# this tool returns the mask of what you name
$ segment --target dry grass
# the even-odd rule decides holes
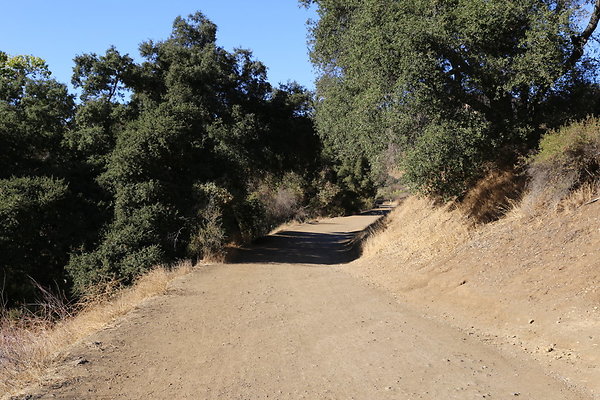
[[[514,204],[507,216],[508,218],[527,219],[535,218],[552,213],[556,214],[573,212],[574,211],[588,202],[600,196],[600,181],[584,183],[576,189],[570,191],[564,190],[558,196],[556,189],[552,187],[545,189],[535,189],[527,191],[521,201]]]
[[[577,179],[575,171],[566,172],[557,178],[552,177],[544,170],[530,172],[531,177],[526,191],[522,199],[510,214],[528,218],[545,214],[549,212],[556,212],[561,210],[561,204],[574,193],[579,190],[573,189],[574,183]]]
[[[451,250],[468,239],[471,225],[461,211],[457,210],[451,205],[438,206],[431,200],[420,197],[408,197],[389,217],[388,224],[382,232],[369,238],[363,246],[363,257],[372,257],[382,252],[399,258],[399,263],[418,260],[419,264],[425,264],[438,255]]]
[[[524,189],[526,182],[525,176],[517,173],[513,170],[492,170],[474,186],[466,195],[459,205],[459,208],[470,218],[477,223],[486,223],[494,221],[500,218],[508,212],[512,207],[514,201],[520,197]]]
[[[600,181],[590,182],[585,183],[580,187],[571,193],[564,199],[559,203],[559,211],[573,211],[578,208],[592,200],[600,195]]]
[[[480,339],[494,343],[510,354],[526,354],[547,364],[549,373],[564,377],[582,388],[599,386],[597,365],[600,354],[595,340],[600,324],[600,316],[595,312],[600,298],[600,262],[598,255],[600,240],[600,201],[589,203],[600,196],[600,185],[588,183],[564,196],[559,208],[538,208],[534,217],[526,210],[543,192],[525,194],[523,203],[517,203],[507,216],[488,224],[475,224],[458,209],[448,205],[438,205],[424,198],[410,197],[389,216],[387,228],[367,241],[363,257],[348,265],[346,270],[392,293],[402,303],[432,317],[476,333]],[[556,348],[550,354],[547,349],[550,343]],[[533,330],[530,321],[536,319]]]
[[[472,189],[458,206],[451,203],[440,205],[434,201],[423,197],[412,196],[405,199],[403,204],[394,210],[381,230],[367,239],[363,246],[363,256],[367,258],[376,256],[381,253],[398,258],[399,263],[408,263],[424,265],[441,255],[450,254],[462,244],[466,244],[479,230],[480,224],[493,221],[506,215],[506,220],[517,219],[529,219],[536,216],[545,215],[551,212],[557,213],[573,211],[600,195],[600,181],[586,183],[563,197],[552,210],[547,207],[548,203],[541,200],[547,196],[554,196],[554,191],[550,189],[544,192],[528,190],[519,198],[525,186],[525,178],[510,171],[494,171],[483,179]]]
[[[441,205],[435,201],[424,197],[408,196],[401,205],[393,211],[380,233],[371,236],[363,246],[363,256],[372,257],[380,253],[399,258],[401,263],[414,263],[425,265],[441,255],[450,254],[459,246],[468,242],[480,224],[497,220],[514,208],[525,184],[525,178],[511,170],[496,170],[491,172],[476,184],[460,203],[447,203]]]
[[[169,282],[192,271],[192,265],[188,262],[184,262],[173,268],[157,267],[141,277],[132,287],[115,291],[113,286],[104,287],[97,291],[94,297],[85,299],[78,307],[80,311],[75,316],[69,316],[55,323],[43,318],[29,318],[16,321],[5,318],[0,321],[0,395],[9,394],[27,385],[37,382],[43,377],[44,371],[52,365],[66,348],[110,323],[132,310],[147,298],[166,293]]]

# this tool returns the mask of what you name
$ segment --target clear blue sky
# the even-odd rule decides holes
[[[102,54],[112,44],[122,53],[127,53],[139,60],[138,44],[148,39],[163,40],[169,36],[173,19],[178,15],[186,16],[196,11],[201,11],[218,26],[218,44],[228,50],[238,47],[252,50],[256,59],[262,61],[268,68],[268,80],[274,84],[295,80],[310,89],[314,89],[314,74],[308,58],[306,41],[307,31],[305,23],[309,18],[316,18],[316,12],[299,7],[297,0],[165,0],[97,0],[93,1],[49,0],[2,1],[0,17],[0,50],[12,55],[21,54],[31,54],[45,59],[57,80],[66,83],[70,82],[73,64],[72,60],[75,55],[92,52]]]

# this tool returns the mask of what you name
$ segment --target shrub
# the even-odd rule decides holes
[[[553,169],[555,172],[560,173],[566,169],[580,171],[582,179],[586,176],[596,176],[600,162],[600,120],[595,117],[588,117],[587,119],[567,125],[560,129],[549,133],[544,136],[540,142],[539,148],[539,152],[530,158],[531,165],[536,166],[544,165]]]
[[[201,183],[193,184],[193,198],[196,209],[191,228],[191,233],[188,245],[188,251],[189,255],[195,258],[202,258],[214,260],[221,260],[224,254],[224,246],[226,242],[233,233],[234,227],[230,223],[228,227],[223,222],[223,216],[229,212],[228,204],[234,199],[229,191],[219,186],[213,182]]]
[[[266,211],[263,203],[258,198],[251,196],[235,204],[232,208],[239,231],[240,236],[238,240],[242,243],[246,243],[250,242],[254,239],[268,233],[270,229],[266,216]]]
[[[278,225],[294,219],[302,219],[306,216],[303,205],[307,184],[303,178],[294,172],[289,172],[280,177],[272,175],[268,175],[250,185],[249,192],[248,201],[258,203],[258,208],[263,210],[254,218],[260,218],[263,222],[261,223],[263,232],[256,232],[258,236],[267,233]],[[260,224],[252,224],[257,227]]]
[[[372,178],[372,173],[371,166],[366,157],[356,157],[353,161],[348,160],[337,168],[337,183],[341,189],[334,200],[333,205],[338,207],[345,213],[359,212],[373,206],[376,190],[375,184]]]
[[[197,257],[202,257],[209,260],[222,260],[224,253],[224,247],[227,236],[226,236],[222,221],[222,209],[212,197],[206,207],[202,209],[199,213],[200,220],[195,232],[190,239],[189,250],[191,254]]]
[[[311,207],[319,213],[325,214],[330,213],[334,214],[343,212],[343,210],[332,210],[334,207],[335,201],[340,195],[342,190],[339,185],[325,179],[319,179],[318,183],[318,191],[312,200],[311,198]]]
[[[82,294],[87,293],[88,288],[107,281],[117,280],[127,285],[152,267],[166,261],[164,248],[158,245],[160,241],[157,230],[165,213],[164,207],[156,204],[135,209],[125,218],[118,219],[108,226],[103,236],[102,241],[95,251],[72,254],[66,269],[73,280],[73,289],[75,293]]]
[[[539,152],[528,159],[528,171],[531,179],[529,185],[530,196],[536,197],[536,201],[547,206],[556,206],[572,192],[586,184],[594,184],[600,177],[600,120],[595,117],[588,117],[587,119],[567,125],[560,129],[550,132],[543,137],[540,143]]]
[[[67,186],[63,180],[46,177],[26,177],[20,178],[0,179],[0,273],[0,278],[4,283],[4,290],[10,303],[31,297],[33,288],[32,278],[46,286],[52,284],[54,280],[60,281],[63,276],[62,266],[66,260],[64,252],[73,242],[65,225],[70,222],[66,209],[69,191]]]
[[[292,172],[287,172],[274,186],[267,197],[263,200],[267,210],[267,214],[271,220],[271,224],[274,225],[282,223],[292,219],[302,219],[304,216],[304,211],[302,205],[304,198],[306,183],[302,177],[297,174]]]
[[[446,199],[463,194],[480,175],[488,147],[483,126],[464,127],[450,122],[429,125],[417,140],[413,148],[409,149],[405,154],[403,165],[404,172],[403,179],[411,188],[428,195],[440,196]]]

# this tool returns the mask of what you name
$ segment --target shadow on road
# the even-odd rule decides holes
[[[362,231],[336,232],[311,232],[300,230],[286,230],[258,239],[249,247],[237,249],[235,253],[230,258],[229,263],[277,263],[320,264],[330,265],[351,262],[359,256],[353,239]],[[391,211],[392,207],[383,207],[361,213],[360,216],[383,216]],[[317,226],[327,227],[328,222],[321,222],[317,224],[306,224],[313,227]]]
[[[249,248],[238,249],[231,262],[236,263],[291,263],[314,264],[335,264],[349,262],[356,258],[352,253],[350,243],[357,232],[339,233],[319,233],[288,231],[282,231],[275,234],[259,239]]]

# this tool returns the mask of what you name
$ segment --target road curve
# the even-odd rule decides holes
[[[348,260],[348,242],[353,234],[376,220],[379,215],[360,215],[295,226],[239,253],[235,263],[204,266],[174,283],[168,295],[151,299],[113,326],[94,335],[72,349],[58,373],[61,379],[31,395],[30,399],[303,399],[545,399],[585,399],[561,382],[543,374],[534,362],[509,358],[464,333],[415,313],[386,293],[346,273],[334,264]]]

